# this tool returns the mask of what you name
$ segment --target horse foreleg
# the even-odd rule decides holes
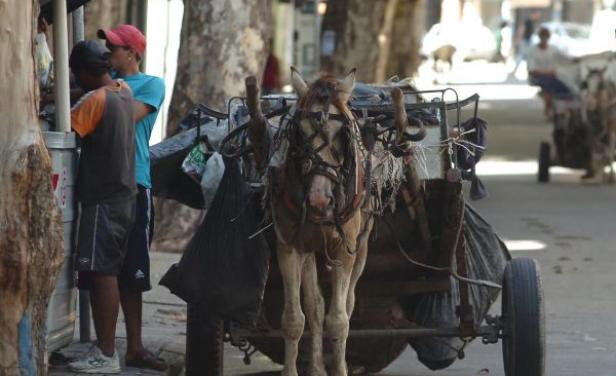
[[[325,304],[318,282],[318,277],[316,263],[316,258],[314,254],[309,254],[306,258],[302,275],[302,287],[304,294],[304,309],[310,330],[311,335],[310,340],[310,363],[309,376],[326,376],[323,358],[323,328]]]
[[[277,252],[279,267],[282,277],[284,290],[284,306],[282,315],[281,326],[285,344],[285,361],[282,376],[298,376],[297,363],[299,341],[303,333],[305,321],[304,313],[303,315],[300,302],[301,273],[305,256],[296,250],[278,242],[277,248]]]
[[[347,314],[350,319],[354,310],[355,302],[355,290],[358,281],[365,267],[368,249],[368,241],[373,225],[373,218],[369,218],[366,222],[360,237],[357,241],[358,247],[354,265],[351,276],[346,306],[347,310]]]
[[[332,296],[330,306],[325,321],[325,328],[328,338],[332,344],[332,358],[333,362],[330,374],[334,376],[347,376],[347,370],[345,357],[346,353],[346,343],[349,331],[349,316],[347,313],[347,300],[351,276],[354,265],[355,257],[346,254],[337,259],[343,263],[332,270]]]

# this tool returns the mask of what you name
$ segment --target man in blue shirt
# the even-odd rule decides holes
[[[118,278],[122,307],[126,321],[127,341],[126,366],[164,370],[166,366],[163,360],[158,358],[143,346],[141,335],[142,311],[142,293],[151,289],[150,274],[149,249],[153,233],[154,217],[151,192],[149,149],[149,139],[165,95],[164,80],[140,72],[139,65],[145,53],[146,39],[142,32],[132,25],[121,25],[113,29],[98,31],[98,36],[106,41],[106,46],[112,53],[110,58],[112,66],[116,72],[114,78],[119,78],[125,81],[133,92],[135,113],[135,161],[136,181],[138,190],[135,225],[130,237],[129,244],[124,264]]]

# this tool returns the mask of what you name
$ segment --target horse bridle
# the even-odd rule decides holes
[[[301,120],[307,119],[313,132],[309,135],[303,135],[300,145],[300,152],[298,156],[302,159],[302,176],[309,177],[316,175],[321,175],[326,177],[332,181],[335,185],[343,185],[345,180],[348,176],[341,177],[340,175],[347,175],[350,171],[343,171],[344,167],[344,156],[331,144],[327,135],[324,130],[324,126],[331,120],[342,122],[343,127],[341,131],[353,133],[353,122],[348,116],[340,114],[331,114],[325,111],[319,112],[313,112],[302,110],[296,110],[292,121],[297,129],[294,131],[303,133],[299,126]],[[324,160],[319,153],[326,148],[329,148],[332,155],[337,164],[332,164]],[[313,141],[318,138],[323,142],[315,148],[312,147]],[[349,139],[352,143],[353,139],[349,134]],[[308,166],[304,166],[306,162]]]

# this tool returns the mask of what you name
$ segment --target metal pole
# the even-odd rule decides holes
[[[67,14],[66,0],[54,0],[53,7],[54,59],[55,85],[55,105],[56,103],[55,115],[56,131],[65,132],[70,132],[70,96],[69,77],[68,56],[69,58],[68,45]]]
[[[378,337],[401,338],[443,337],[448,338],[460,337],[464,334],[459,327],[448,327],[444,328],[424,328],[402,329],[351,329],[349,332],[349,338],[371,338]],[[245,338],[250,340],[252,338],[283,338],[282,330],[271,330],[265,333],[257,333],[244,330],[238,330],[233,333],[239,338]],[[494,334],[498,335],[499,329],[492,326],[480,326],[473,331],[472,336],[477,337],[489,336]],[[302,338],[310,338],[311,335],[309,331],[303,333]]]
[[[90,342],[91,338],[90,315],[91,317],[90,306],[90,296],[88,290],[79,290],[79,326],[80,342]],[[84,10],[83,6],[73,11],[72,18],[73,43],[75,44],[85,39],[84,26]]]

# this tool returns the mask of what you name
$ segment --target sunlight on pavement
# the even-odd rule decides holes
[[[510,252],[527,251],[539,251],[547,248],[547,244],[543,242],[535,240],[504,240],[504,242]]]
[[[520,67],[514,72],[514,66],[497,63],[491,63],[478,61],[457,64],[450,72],[435,73],[430,64],[424,63],[419,69],[419,73],[414,82],[420,90],[441,89],[453,87],[462,99],[476,93],[480,94],[482,100],[525,100],[537,98],[538,88],[526,85],[526,77],[519,78],[517,72],[526,70]],[[448,97],[448,101],[452,99]]]
[[[527,161],[510,161],[486,160],[481,162],[476,166],[477,175],[482,176],[502,176],[525,175],[535,175],[538,171],[538,164],[535,160]],[[556,175],[573,174],[575,170],[558,166],[550,167],[550,175]]]

